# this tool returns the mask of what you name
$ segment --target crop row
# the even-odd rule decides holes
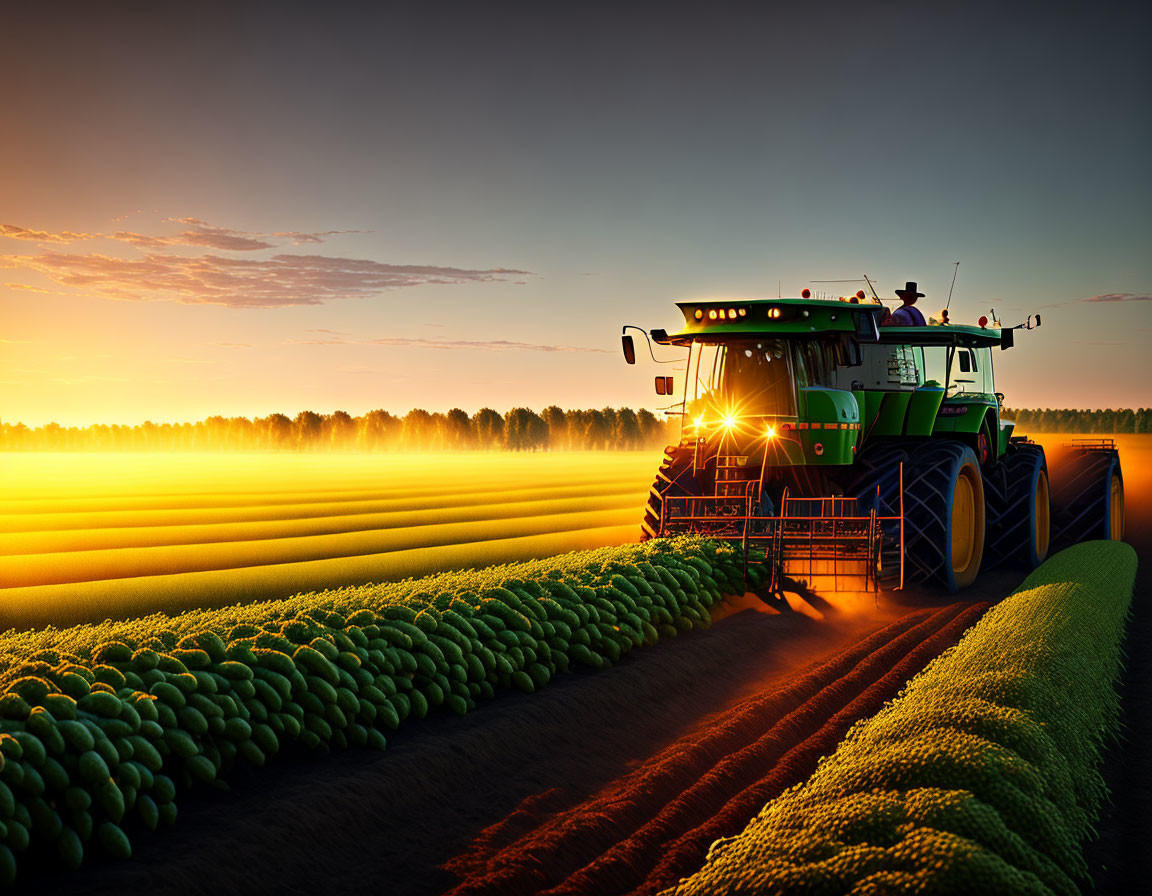
[[[445,866],[464,879],[452,896],[511,894],[652,894],[699,868],[712,841],[739,832],[765,802],[810,775],[821,755],[831,752],[855,720],[878,711],[924,665],[956,641],[987,608],[987,604],[958,603],[938,610],[913,612],[845,649],[808,672],[779,679],[717,719],[681,739],[592,798],[515,837],[505,835],[523,820],[516,815],[483,833],[470,850]]]
[[[890,707],[852,730],[839,748],[806,783],[773,800],[738,836],[714,844],[705,868],[677,886],[677,894],[724,894],[758,892],[899,893],[1076,893],[1092,885],[1082,851],[1106,789],[1097,769],[1102,742],[1115,730],[1119,702],[1112,687],[1122,662],[1120,648],[1137,562],[1133,548],[1118,542],[1088,542],[1062,552],[1034,571],[1015,593],[988,613],[957,647],[929,666]]]
[[[508,686],[530,692],[577,665],[604,668],[635,647],[710,624],[709,605],[744,588],[742,562],[727,545],[688,538],[578,553],[546,560],[206,611],[0,635],[0,882],[15,878],[18,854],[57,856],[66,866],[77,867],[94,841],[114,856],[130,855],[129,834],[136,823],[152,828],[175,819],[178,792],[222,780],[238,762],[258,767],[288,744],[319,753],[349,745],[384,748],[385,733],[439,708],[462,714]]]

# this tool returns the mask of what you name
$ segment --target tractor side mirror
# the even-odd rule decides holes
[[[850,367],[862,366],[862,352],[860,344],[854,339],[848,338],[845,343],[847,362],[845,366]]]
[[[1006,350],[1014,346],[1014,329],[1009,328],[1001,330],[1001,350]]]
[[[632,365],[636,364],[636,358],[633,337],[628,334],[622,335],[622,347],[625,360],[627,364]]]
[[[655,387],[657,395],[664,396],[670,396],[674,394],[674,384],[672,376],[655,376]]]

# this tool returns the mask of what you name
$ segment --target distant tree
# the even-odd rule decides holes
[[[475,441],[471,420],[466,412],[459,408],[450,409],[446,416],[445,434],[447,447],[459,450],[474,447]]]
[[[504,447],[515,451],[528,450],[539,450],[546,447],[548,438],[548,427],[542,418],[528,408],[513,408],[506,416],[504,422]]]
[[[613,437],[615,441],[615,448],[623,450],[632,450],[640,447],[641,433],[637,416],[630,408],[622,408],[617,412]]]
[[[291,419],[280,413],[275,413],[257,421],[266,434],[267,447],[276,448],[288,447],[292,437],[293,427]]]
[[[504,418],[493,409],[485,407],[479,410],[472,418],[472,427],[475,434],[477,447],[486,450],[499,446],[503,439],[504,427]]]
[[[587,450],[605,450],[612,435],[612,423],[606,417],[603,411],[595,410],[588,410],[582,447]]]
[[[427,450],[431,447],[432,438],[434,434],[434,422],[431,414],[424,409],[413,409],[402,419],[401,440],[403,448],[410,451]]]
[[[294,434],[297,446],[304,449],[314,449],[320,440],[324,427],[324,419],[319,414],[312,411],[300,411],[293,420]]]
[[[387,411],[379,409],[369,411],[362,417],[358,418],[357,446],[360,450],[369,451],[381,450],[393,447],[399,435],[400,423],[398,419]]]
[[[344,411],[338,410],[324,418],[328,432],[329,447],[339,450],[343,450],[351,446],[355,440],[356,430],[356,425],[351,415]]]
[[[569,448],[569,423],[568,418],[564,411],[557,406],[553,405],[543,409],[542,418],[548,429],[548,446],[553,450],[563,450]]]

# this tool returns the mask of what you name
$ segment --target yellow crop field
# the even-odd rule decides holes
[[[157,454],[0,453],[0,599],[0,628],[70,623],[158,611],[178,611],[375,581],[388,581],[445,570],[540,557],[571,550],[635,541],[642,504],[657,461],[650,452],[562,453],[474,453],[441,455]]]

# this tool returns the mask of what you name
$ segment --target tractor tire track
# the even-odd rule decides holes
[[[958,603],[939,610],[913,613],[845,650],[781,690],[787,678],[668,747],[641,768],[605,789],[600,795],[541,824],[540,828],[493,854],[492,847],[508,838],[501,822],[484,832],[471,849],[445,866],[465,878],[451,896],[544,893],[551,895],[654,893],[698,867],[711,841],[737,833],[766,801],[809,775],[822,755],[832,752],[851,724],[878,711],[923,666],[958,639],[989,605]],[[513,813],[517,829],[541,807],[535,804]]]

